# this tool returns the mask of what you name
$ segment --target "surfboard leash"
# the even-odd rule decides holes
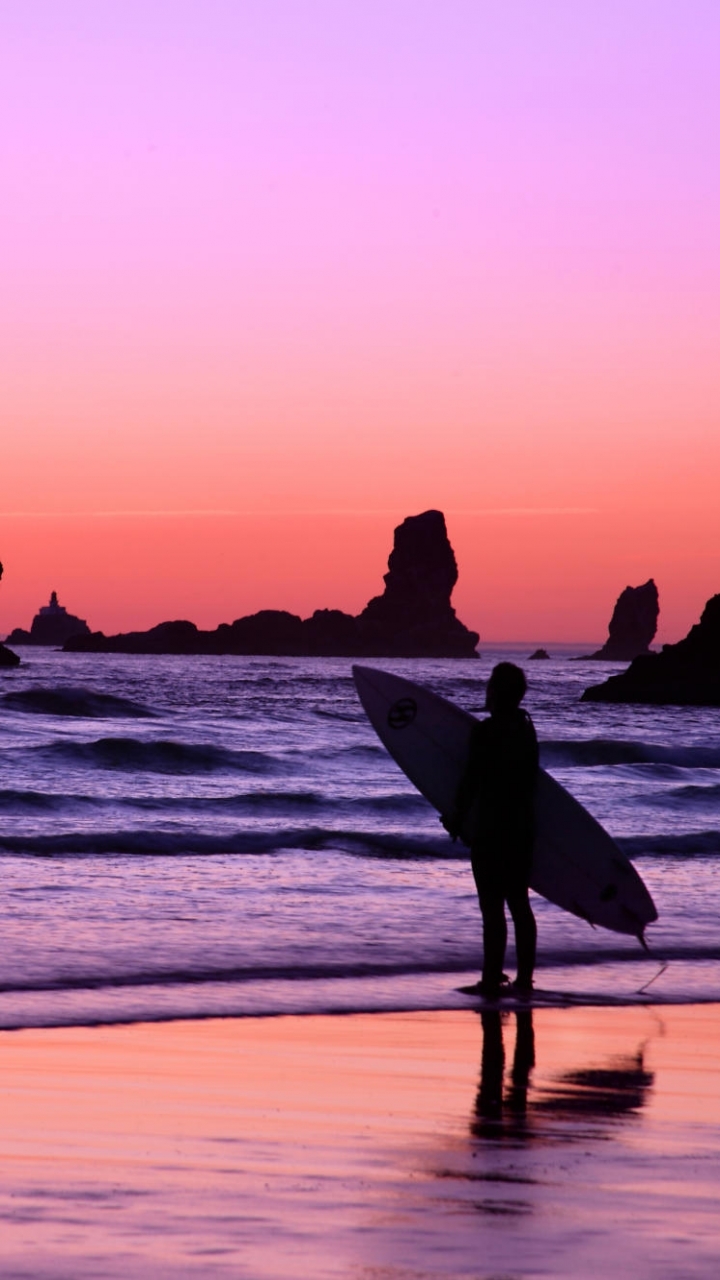
[[[660,966],[657,972],[645,983],[637,990],[636,994],[643,994],[658,978],[662,976],[669,966],[670,961],[665,961]]]

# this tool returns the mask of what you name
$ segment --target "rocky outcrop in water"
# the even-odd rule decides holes
[[[636,587],[626,587],[617,600],[609,625],[608,639],[600,650],[587,656],[587,660],[632,661],[635,657],[649,652],[649,647],[656,633],[659,610],[658,592],[654,580],[650,579],[643,585]]]
[[[545,648],[538,648],[530,655],[528,660],[549,660],[550,656]]]
[[[3,644],[0,642],[0,667],[17,667],[20,663],[20,658]],[[0,562],[0,579],[2,578],[3,570],[2,564]]]
[[[52,591],[48,606],[41,606],[34,618],[29,631],[17,627],[8,638],[10,643],[22,645],[45,646],[63,646],[67,640],[75,636],[90,635],[90,629],[86,621],[69,613],[66,608],[58,603],[57,593]]]
[[[414,517],[409,517],[394,531],[394,546],[389,558],[383,594],[370,600],[358,619],[360,631],[373,651],[382,653],[401,652],[403,656],[473,656],[480,636],[465,627],[457,618],[450,601],[458,576],[456,559],[447,535],[444,515],[439,511],[431,510]]]
[[[101,633],[70,638],[64,648],[69,651],[108,652],[370,657],[475,657],[479,636],[459,621],[450,602],[458,574],[455,556],[449,541],[442,512],[432,510],[406,519],[396,528],[382,595],[373,598],[358,617],[334,609],[318,609],[307,620],[283,610],[264,610],[220,626],[214,631],[201,631],[190,621],[165,622],[147,631],[106,637]]]
[[[625,672],[611,677],[602,684],[585,689],[582,701],[720,707],[720,593],[707,602],[700,620],[680,643],[664,645],[660,653],[642,655],[636,658]]]

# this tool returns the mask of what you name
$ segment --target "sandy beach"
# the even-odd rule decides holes
[[[522,1013],[469,1012],[201,1021],[3,1033],[0,1039],[2,1082],[2,1277],[247,1277],[253,1280],[312,1276],[380,1280],[557,1276],[698,1277],[715,1275],[720,1249],[717,1190],[720,1181],[720,1027],[718,1006],[545,1009]]]

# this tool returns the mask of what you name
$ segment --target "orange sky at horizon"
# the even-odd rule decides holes
[[[28,626],[38,606],[56,589],[63,604],[106,633],[143,628],[171,618],[189,618],[206,629],[260,608],[285,608],[307,617],[315,608],[330,607],[358,613],[370,597],[382,591],[395,517],[382,512],[339,514],[51,517],[0,521],[0,532],[9,565],[2,586],[1,628]],[[561,512],[512,511],[448,514],[448,531],[459,563],[459,581],[452,600],[461,620],[481,633],[481,642],[516,640],[602,642],[615,600],[624,585],[637,585],[653,575],[659,587],[661,611],[657,642],[675,641],[696,621],[717,580],[718,556],[698,557],[693,542],[704,533],[700,519],[657,568],[656,534],[662,514],[630,529],[620,513],[603,514],[591,509]],[[87,582],[93,582],[93,608],[88,607]],[[545,561],[551,554],[555,576],[548,575]]]
[[[720,95],[713,52],[720,37],[720,10],[703,0],[588,8],[570,3],[349,3],[344,0],[206,0],[100,9],[88,0],[42,1],[8,15],[0,90],[0,153],[7,195],[0,212],[5,257],[0,265],[0,378],[3,386],[0,468],[0,635],[28,623],[52,590],[94,628],[114,633],[184,616],[207,628],[262,608],[359,610],[381,588],[395,524],[430,507],[444,510],[459,565],[456,612],[486,640],[602,641],[619,591],[654,576],[661,596],[659,642],[682,637],[720,586],[720,371],[716,355],[720,324]]]

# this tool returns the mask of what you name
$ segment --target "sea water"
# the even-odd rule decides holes
[[[381,747],[357,702],[348,659],[83,655],[24,648],[22,667],[0,673],[0,1028],[188,1017],[453,1008],[468,1002],[456,989],[477,977],[482,959],[481,925],[466,849],[448,839],[435,814]],[[538,986],[562,998],[607,1001],[711,1000],[720,998],[720,719],[717,710],[585,704],[581,690],[619,669],[610,664],[575,662],[567,651],[549,660],[524,663],[530,686],[526,703],[537,726],[543,765],[596,816],[633,860],[655,900],[660,920],[648,929],[649,957],[635,940],[592,927],[535,897],[539,929]],[[487,649],[479,660],[386,660],[375,664],[420,682],[482,716],[488,672],[499,659],[527,657],[527,650]]]

